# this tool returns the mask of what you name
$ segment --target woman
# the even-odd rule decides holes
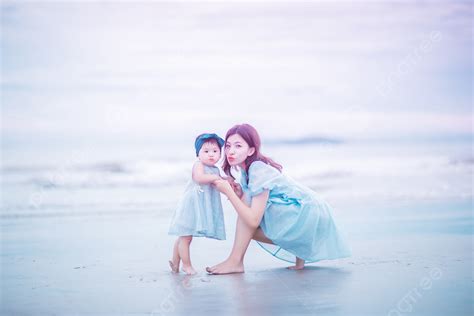
[[[313,262],[321,260],[341,258],[350,256],[350,251],[340,236],[332,218],[330,206],[325,202],[316,196],[315,192],[304,186],[295,182],[281,173],[282,166],[260,153],[260,138],[257,131],[250,124],[241,124],[233,127],[227,132],[225,140],[225,154],[226,158],[223,168],[225,173],[234,179],[230,169],[241,169],[241,187],[232,185],[227,180],[218,180],[213,183],[219,191],[226,195],[238,214],[235,239],[231,253],[225,261],[215,266],[206,268],[208,273],[215,274],[240,273],[244,272],[243,259],[251,239],[258,241],[261,246],[268,250],[269,249],[260,243],[273,244],[276,249],[272,254],[281,259],[290,261],[287,255],[291,254],[297,258],[290,260],[296,264],[288,269],[300,270],[304,268],[305,262]]]

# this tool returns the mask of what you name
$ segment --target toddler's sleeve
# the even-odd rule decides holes
[[[277,186],[282,176],[279,170],[261,161],[254,161],[249,168],[249,185],[248,183],[249,192],[252,197],[261,193],[265,190],[271,190]]]

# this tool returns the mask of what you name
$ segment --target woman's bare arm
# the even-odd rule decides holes
[[[264,213],[265,209],[269,196],[269,192],[267,189],[258,195],[252,197],[251,205],[247,206],[237,195],[233,190],[230,184],[224,180],[214,182],[214,184],[218,189],[218,190],[226,195],[240,217],[249,226],[253,228],[257,228],[259,226]]]

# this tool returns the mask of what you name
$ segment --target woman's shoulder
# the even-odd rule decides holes
[[[268,165],[264,162],[260,160],[255,160],[257,161],[252,162],[250,166],[249,165],[249,170],[251,169],[258,168],[262,168],[262,167],[264,168],[270,165]]]
[[[252,162],[250,166],[249,167],[249,174],[257,172],[277,173],[280,173],[280,171],[271,165],[266,163],[265,162],[260,160],[255,160],[257,161]]]
[[[251,197],[260,194],[264,190],[272,190],[281,183],[282,179],[282,175],[280,171],[276,168],[271,165],[266,163],[263,161],[254,161],[249,167],[249,181],[248,186],[250,191]]]

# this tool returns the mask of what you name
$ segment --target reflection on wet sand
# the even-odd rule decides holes
[[[304,271],[292,271],[282,268],[257,271],[250,271],[243,274],[186,276],[182,275],[170,275],[170,282],[173,286],[170,294],[161,307],[161,314],[182,315],[208,314],[261,315],[290,314],[322,314],[326,313],[337,314],[341,297],[337,295],[342,291],[347,278],[352,274],[349,270],[341,268],[308,266]]]

